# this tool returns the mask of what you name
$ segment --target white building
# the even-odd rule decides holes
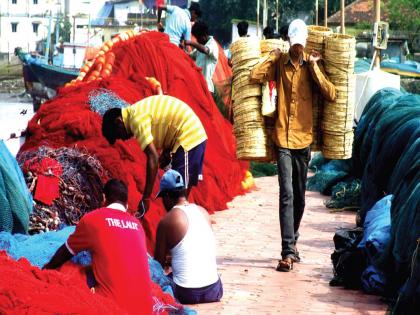
[[[46,37],[48,33],[49,18],[50,12],[55,12],[59,9],[60,3],[56,4],[56,1],[40,0],[0,0],[0,54],[13,53],[15,47],[22,47],[24,50],[31,51],[35,50],[36,42]],[[54,20],[51,25],[54,27]]]

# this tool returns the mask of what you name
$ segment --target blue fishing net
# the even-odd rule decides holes
[[[323,194],[327,195],[331,195],[332,190],[335,185],[350,178],[351,163],[350,160],[330,160],[323,158],[321,154],[317,152],[314,157],[309,166],[311,169],[315,171],[314,175],[308,178],[307,183],[307,189],[311,191],[317,191]]]
[[[331,199],[326,202],[325,204],[327,208],[334,209],[359,210],[361,202],[360,201],[361,181],[358,179],[353,179],[345,182],[340,182],[334,186],[333,186],[331,194]]]
[[[33,208],[32,197],[27,187],[22,173],[16,161],[7,148],[3,141],[0,140],[0,231],[4,231],[16,233],[27,233],[29,222],[29,216]]]
[[[394,194],[391,209],[391,226],[388,247],[378,255],[377,265],[386,275],[390,292],[397,292],[403,285],[411,272],[411,279],[420,279],[419,268],[410,271],[420,236],[420,95],[404,94],[394,89],[383,89],[375,94],[367,104],[356,130],[353,154],[353,173],[361,179],[361,204],[360,215],[362,223],[371,207],[386,194]],[[414,290],[408,290],[404,287],[404,298],[413,299],[420,294]]]
[[[92,111],[96,112],[102,116],[103,116],[105,112],[109,109],[114,108],[124,108],[131,105],[125,101],[116,95],[116,94],[109,90],[101,88],[103,89],[98,89],[91,92],[89,96],[89,103]]]

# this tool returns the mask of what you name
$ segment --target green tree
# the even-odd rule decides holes
[[[419,36],[420,28],[420,0],[388,0],[385,4],[384,8],[388,15],[391,29],[405,32],[409,37],[410,46],[412,44],[416,36]]]

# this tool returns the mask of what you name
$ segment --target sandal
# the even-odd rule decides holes
[[[294,263],[299,263],[301,262],[301,258],[300,257],[299,252],[295,246],[295,255],[294,253],[293,257],[291,257]]]
[[[288,272],[292,270],[293,270],[293,260],[291,257],[287,257],[287,258],[281,260],[280,259],[276,268],[276,271]]]

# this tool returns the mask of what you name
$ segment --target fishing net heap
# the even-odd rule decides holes
[[[398,314],[411,314],[408,310],[418,310],[420,298],[420,263],[419,259],[420,219],[419,211],[420,207],[420,95],[407,94],[395,89],[387,88],[381,90],[374,94],[365,107],[355,132],[353,155],[349,164],[334,169],[336,181],[341,176],[355,177],[352,182],[344,181],[332,187],[332,193],[336,196],[349,196],[349,207],[352,201],[360,200],[359,225],[370,224],[366,218],[373,214],[375,206],[385,195],[389,196],[393,195],[391,209],[385,207],[383,211],[390,211],[390,228],[385,235],[380,237],[387,243],[375,252],[375,259],[371,262],[372,266],[363,277],[369,277],[365,281],[370,281],[369,285],[380,285],[381,292],[385,292],[388,296],[399,297],[394,310]],[[319,177],[329,174],[322,169],[334,162],[318,156],[312,163]],[[381,278],[380,283],[375,282],[376,275]],[[314,184],[309,178],[308,185]],[[379,213],[380,217],[386,213]]]
[[[360,194],[361,186],[360,179],[355,178],[353,172],[352,161],[351,159],[343,160],[333,160],[327,159],[320,153],[316,153],[311,160],[309,166],[310,170],[315,174],[307,179],[307,189],[313,191],[317,191],[325,195],[331,196],[331,199],[325,202],[326,207],[335,210],[356,210],[360,209]]]
[[[348,35],[334,34],[325,38],[325,69],[330,80],[334,85],[336,89],[337,99],[333,102],[325,101],[322,119],[323,142],[322,151],[325,157],[333,159],[347,159],[351,157],[353,140],[353,129],[355,98],[355,83],[354,64],[356,53],[355,47],[356,43],[355,38]]]
[[[130,105],[130,104],[126,102],[119,97],[111,91],[103,88],[97,90],[93,90],[89,95],[89,104],[92,111],[96,112],[103,117],[106,111],[112,108],[118,108],[122,109]]]
[[[314,50],[318,52],[324,57],[325,43],[325,39],[333,33],[331,29],[326,27],[313,25],[308,25],[308,36],[305,48],[305,52],[309,54]],[[313,102],[313,129],[313,141],[311,145],[311,152],[320,151],[322,147],[322,121],[324,105],[324,99],[320,94]],[[323,60],[319,61],[319,62],[323,63]]]
[[[391,232],[389,245],[381,255],[379,266],[383,269],[389,280],[391,292],[397,292],[411,273],[412,264],[415,260],[413,256],[416,250],[420,236],[420,218],[419,214],[420,204],[420,95],[406,94],[394,89],[383,89],[375,94],[366,105],[355,133],[354,159],[355,172],[362,177],[361,196],[362,207],[360,211],[360,216],[363,223],[369,210],[385,193],[394,195],[391,210]],[[419,300],[420,284],[416,283],[417,295],[410,294]],[[416,274],[410,276],[420,278],[419,267]]]
[[[33,313],[88,314],[122,314],[123,312],[112,299],[105,298],[98,294],[93,294],[89,291],[86,278],[85,266],[91,265],[91,255],[86,252],[82,252],[72,258],[72,263],[67,263],[60,268],[59,272],[39,269],[49,261],[57,249],[64,243],[75,228],[71,226],[59,230],[33,235],[12,234],[4,232],[0,233],[0,250],[5,251],[0,253],[0,276],[2,280],[2,291],[9,294],[0,294],[0,313],[11,314]],[[159,263],[150,257],[148,258],[154,304],[154,314],[196,314],[191,310],[184,307],[175,301],[168,279]]]
[[[46,158],[52,159],[56,161],[61,165],[62,173],[59,178],[59,197],[49,206],[41,202],[35,201],[34,210],[30,217],[29,230],[30,234],[52,230],[56,230],[60,224],[71,225],[77,224],[82,216],[93,209],[100,208],[103,202],[102,189],[102,179],[106,178],[106,173],[101,164],[95,157],[89,155],[87,151],[74,149],[65,147],[57,149],[42,146],[35,150],[25,151],[19,154],[18,159],[20,165],[25,172],[25,180],[29,188],[33,189],[36,184],[38,174],[30,171],[31,165],[37,164]]]
[[[146,158],[136,140],[120,141],[110,146],[101,133],[102,118],[98,112],[102,112],[108,108],[106,104],[112,104],[116,101],[123,107],[125,103],[132,104],[154,93],[146,77],[153,77],[161,83],[164,93],[179,98],[190,106],[201,120],[208,136],[203,172],[204,179],[197,188],[193,188],[190,195],[191,201],[203,206],[210,212],[226,209],[226,203],[239,194],[244,192],[242,185],[249,163],[237,161],[235,139],[232,133],[232,126],[219,112],[208,89],[200,68],[196,66],[193,60],[175,45],[170,43],[166,34],[150,31],[127,36],[118,36],[111,42],[105,43],[95,60],[83,67],[79,78],[59,91],[57,97],[43,104],[28,125],[28,137],[20,151],[35,150],[41,146],[46,145],[52,148],[69,147],[83,148],[92,156],[96,157],[110,178],[120,179],[127,184],[129,192],[128,209],[132,212],[136,211],[145,183]],[[157,224],[166,212],[160,199],[151,201],[151,206],[142,223],[146,233],[149,252],[153,253]],[[101,65],[112,70],[109,76],[94,73]],[[153,194],[158,192],[159,180],[156,180]]]
[[[16,160],[9,151],[3,141],[0,140],[0,232],[3,231],[15,233],[28,233],[29,216],[33,209],[32,202],[32,197],[26,186],[22,172]]]
[[[248,37],[239,39],[233,43],[230,48],[232,56],[233,74],[233,89],[232,93],[233,109],[234,132],[237,140],[236,154],[239,159],[252,160],[271,160],[273,154],[270,142],[270,137],[265,127],[264,118],[261,111],[262,101],[261,97],[262,93],[261,85],[251,81],[250,76],[251,70],[258,62],[261,54],[260,49],[260,42],[257,38]]]

